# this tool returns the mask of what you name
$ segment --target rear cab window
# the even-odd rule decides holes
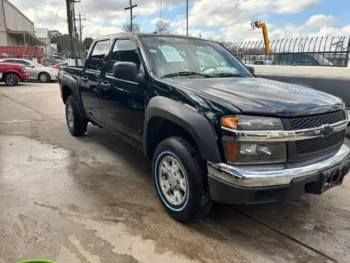
[[[88,62],[87,67],[88,70],[101,71],[103,66],[103,61],[106,54],[107,49],[109,46],[109,39],[105,40],[103,40],[96,42]]]

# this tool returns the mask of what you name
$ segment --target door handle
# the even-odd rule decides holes
[[[106,82],[102,82],[100,85],[100,86],[104,91],[108,91],[110,89],[110,85],[109,82],[105,81]]]
[[[87,82],[89,80],[88,77],[84,76],[82,77],[81,78],[81,79],[83,82]]]

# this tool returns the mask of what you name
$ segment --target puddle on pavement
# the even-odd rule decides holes
[[[176,222],[167,216],[156,196],[150,176],[131,161],[104,157],[99,153],[90,149],[94,144],[86,145],[84,141],[76,142],[74,151],[41,142],[27,137],[0,135],[0,230],[4,233],[0,237],[0,243],[4,242],[4,252],[0,254],[0,263],[5,252],[5,260],[17,261],[16,254],[31,257],[36,250],[43,251],[55,259],[66,262],[68,257],[74,262],[231,262],[327,262],[326,258],[259,224],[237,212],[234,208],[221,207],[214,215],[200,222],[184,225]],[[305,231],[311,232],[317,230],[303,229],[310,222],[302,220],[296,223]],[[270,216],[265,213],[249,210],[257,216],[265,215],[264,220]],[[276,206],[276,218],[281,210]],[[343,259],[346,252],[341,251]],[[5,240],[10,241],[8,246]]]

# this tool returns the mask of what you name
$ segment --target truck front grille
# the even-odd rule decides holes
[[[311,139],[307,139],[288,143],[288,161],[291,162],[303,161],[325,155],[330,152],[330,154],[340,148],[344,141],[345,135],[345,130],[333,133],[327,136],[323,137],[319,137]],[[296,117],[288,119],[285,119],[285,130],[297,130],[313,128],[319,127],[323,125],[329,124],[333,124],[345,120],[346,118],[345,112],[341,110],[335,112],[304,117]]]
[[[298,154],[307,154],[314,153],[328,149],[333,147],[341,143],[343,143],[345,134],[344,135],[345,131],[338,131],[340,132],[333,133],[326,137],[320,137],[312,139],[302,140],[296,142],[296,149]]]
[[[331,124],[339,122],[343,120],[345,120],[345,115],[344,111],[337,111],[337,112],[326,114],[312,116],[308,117],[304,117],[289,119],[289,122],[292,130],[303,129],[312,128],[321,126],[325,124]]]

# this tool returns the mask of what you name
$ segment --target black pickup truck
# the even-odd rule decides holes
[[[345,137],[345,131],[348,122],[344,104],[341,99],[312,89],[254,77],[253,68],[247,68],[224,48],[212,41],[175,35],[121,33],[96,39],[90,49],[84,67],[64,67],[59,74],[59,80],[63,102],[66,107],[66,117],[68,129],[73,136],[81,136],[85,134],[88,122],[108,129],[144,151],[145,156],[153,160],[153,177],[156,190],[161,202],[171,216],[180,221],[189,221],[205,215],[209,212],[213,201],[230,204],[248,204],[290,200],[300,197],[304,193],[320,194],[333,187],[341,184],[350,167],[349,150]]]

